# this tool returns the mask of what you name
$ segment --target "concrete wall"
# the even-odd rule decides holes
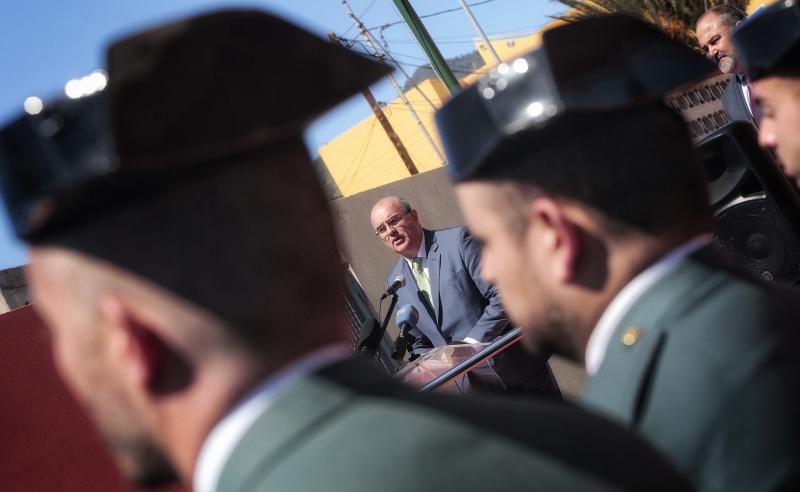
[[[22,267],[0,270],[0,314],[30,304],[29,296],[27,291],[25,279],[23,274]]]
[[[463,224],[463,218],[458,208],[452,186],[443,167],[331,202],[339,225],[341,246],[344,257],[348,261],[377,312],[379,298],[386,286],[386,276],[399,257],[387,248],[379,238],[375,236],[368,217],[374,202],[387,195],[398,195],[406,198],[419,213],[421,221],[426,228],[435,229]],[[585,376],[583,369],[563,359],[552,357],[551,364],[562,390],[569,395],[575,395],[584,384]],[[397,331],[393,324],[388,329],[393,338]],[[384,314],[389,302],[385,302],[383,308]]]
[[[424,226],[433,229],[453,226],[462,224],[463,220],[456,204],[452,186],[449,181],[444,167],[407,178],[332,202],[340,230],[340,237],[343,254],[352,267],[367,295],[377,310],[377,302],[386,285],[386,276],[399,257],[385,246],[383,242],[375,236],[369,220],[369,216],[372,206],[381,198],[388,195],[399,195],[407,199],[418,212]]]

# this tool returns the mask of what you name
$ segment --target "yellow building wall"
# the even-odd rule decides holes
[[[773,3],[777,0],[751,0],[746,10],[748,14],[752,14],[755,10]]]
[[[318,149],[320,156],[343,196],[348,196],[408,177],[409,173],[376,117],[371,115]],[[399,96],[384,106],[384,112],[411,157],[419,172],[423,172],[441,167],[442,163]],[[414,89],[404,93],[435,142],[439,150],[443,154],[433,118],[435,112],[450,95],[438,78],[424,81],[417,86],[433,102],[434,108]],[[490,40],[502,61],[512,59],[535,48],[541,41],[541,32],[524,36],[497,38]],[[494,65],[486,48],[479,39],[475,44],[485,63],[482,69],[461,79],[462,85],[470,85],[483,73]],[[557,24],[558,20],[546,25],[545,29]]]
[[[320,148],[318,152],[343,196],[347,196],[377,187],[410,176],[409,172],[375,116],[371,115]],[[406,149],[419,172],[423,172],[440,167],[442,163],[420,129],[410,112],[401,99],[397,98],[383,106],[384,113]],[[405,95],[442,153],[433,118],[435,111],[449,95],[440,80],[425,80],[417,86],[436,107],[431,106],[416,89],[410,89]]]

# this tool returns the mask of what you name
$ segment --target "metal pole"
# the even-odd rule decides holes
[[[421,21],[411,6],[409,0],[393,0],[397,8],[426,55],[433,69],[437,75],[451,94],[455,94],[461,91],[461,87],[457,79],[452,72]]]
[[[361,92],[367,101],[378,121],[381,125],[390,141],[393,144],[410,175],[415,175],[419,172],[399,137],[396,133],[371,92],[368,88],[364,88]],[[331,41],[336,44],[341,44],[337,36],[333,33],[329,31],[328,36]]]
[[[392,74],[390,73],[388,77],[399,96],[409,111],[426,140],[434,151],[442,166],[446,166],[446,160],[435,143],[432,137],[414,109],[406,97],[404,92]],[[373,41],[366,28],[359,18],[355,15],[347,1],[348,0],[342,0],[342,3],[351,18],[357,25],[363,37],[375,55],[379,55],[378,50]]]
[[[496,66],[502,62],[492,45],[485,33],[472,13],[471,9],[470,9],[465,0],[459,0],[462,7],[465,12],[487,48]]]

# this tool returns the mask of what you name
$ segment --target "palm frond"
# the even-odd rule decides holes
[[[612,13],[623,13],[637,17],[654,25],[671,37],[684,43],[693,48],[697,48],[697,41],[694,32],[694,25],[698,18],[710,7],[721,4],[729,4],[745,11],[750,0],[555,0],[569,8],[565,13],[555,17],[566,22],[571,22],[590,17]]]

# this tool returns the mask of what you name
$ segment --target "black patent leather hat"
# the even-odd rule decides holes
[[[25,113],[0,130],[0,191],[18,237],[34,242],[55,227],[67,227],[105,207],[134,198],[143,187],[166,186],[191,174],[196,166],[224,165],[227,158],[298,137],[310,120],[384,76],[389,71],[384,65],[323,40],[275,16],[255,10],[226,10],[193,17],[132,35],[113,43],[107,51],[107,78],[102,72],[91,76],[105,78],[91,90],[66,92],[70,98],[44,103],[42,108]]]
[[[755,80],[781,70],[796,70],[800,68],[800,3],[796,0],[782,0],[760,10],[739,25],[733,35],[733,42],[743,68],[750,78]]]
[[[641,21],[625,15],[607,15],[571,23],[548,31],[543,34],[541,47],[513,61],[499,65],[473,85],[452,98],[436,115],[436,121],[448,158],[448,168],[453,180],[460,181],[477,177],[487,168],[504,165],[493,157],[504,152],[508,145],[521,146],[519,135],[552,128],[563,116],[578,113],[596,113],[600,124],[605,112],[654,101],[660,103],[665,93],[697,80],[715,71],[715,66],[702,56]]]

